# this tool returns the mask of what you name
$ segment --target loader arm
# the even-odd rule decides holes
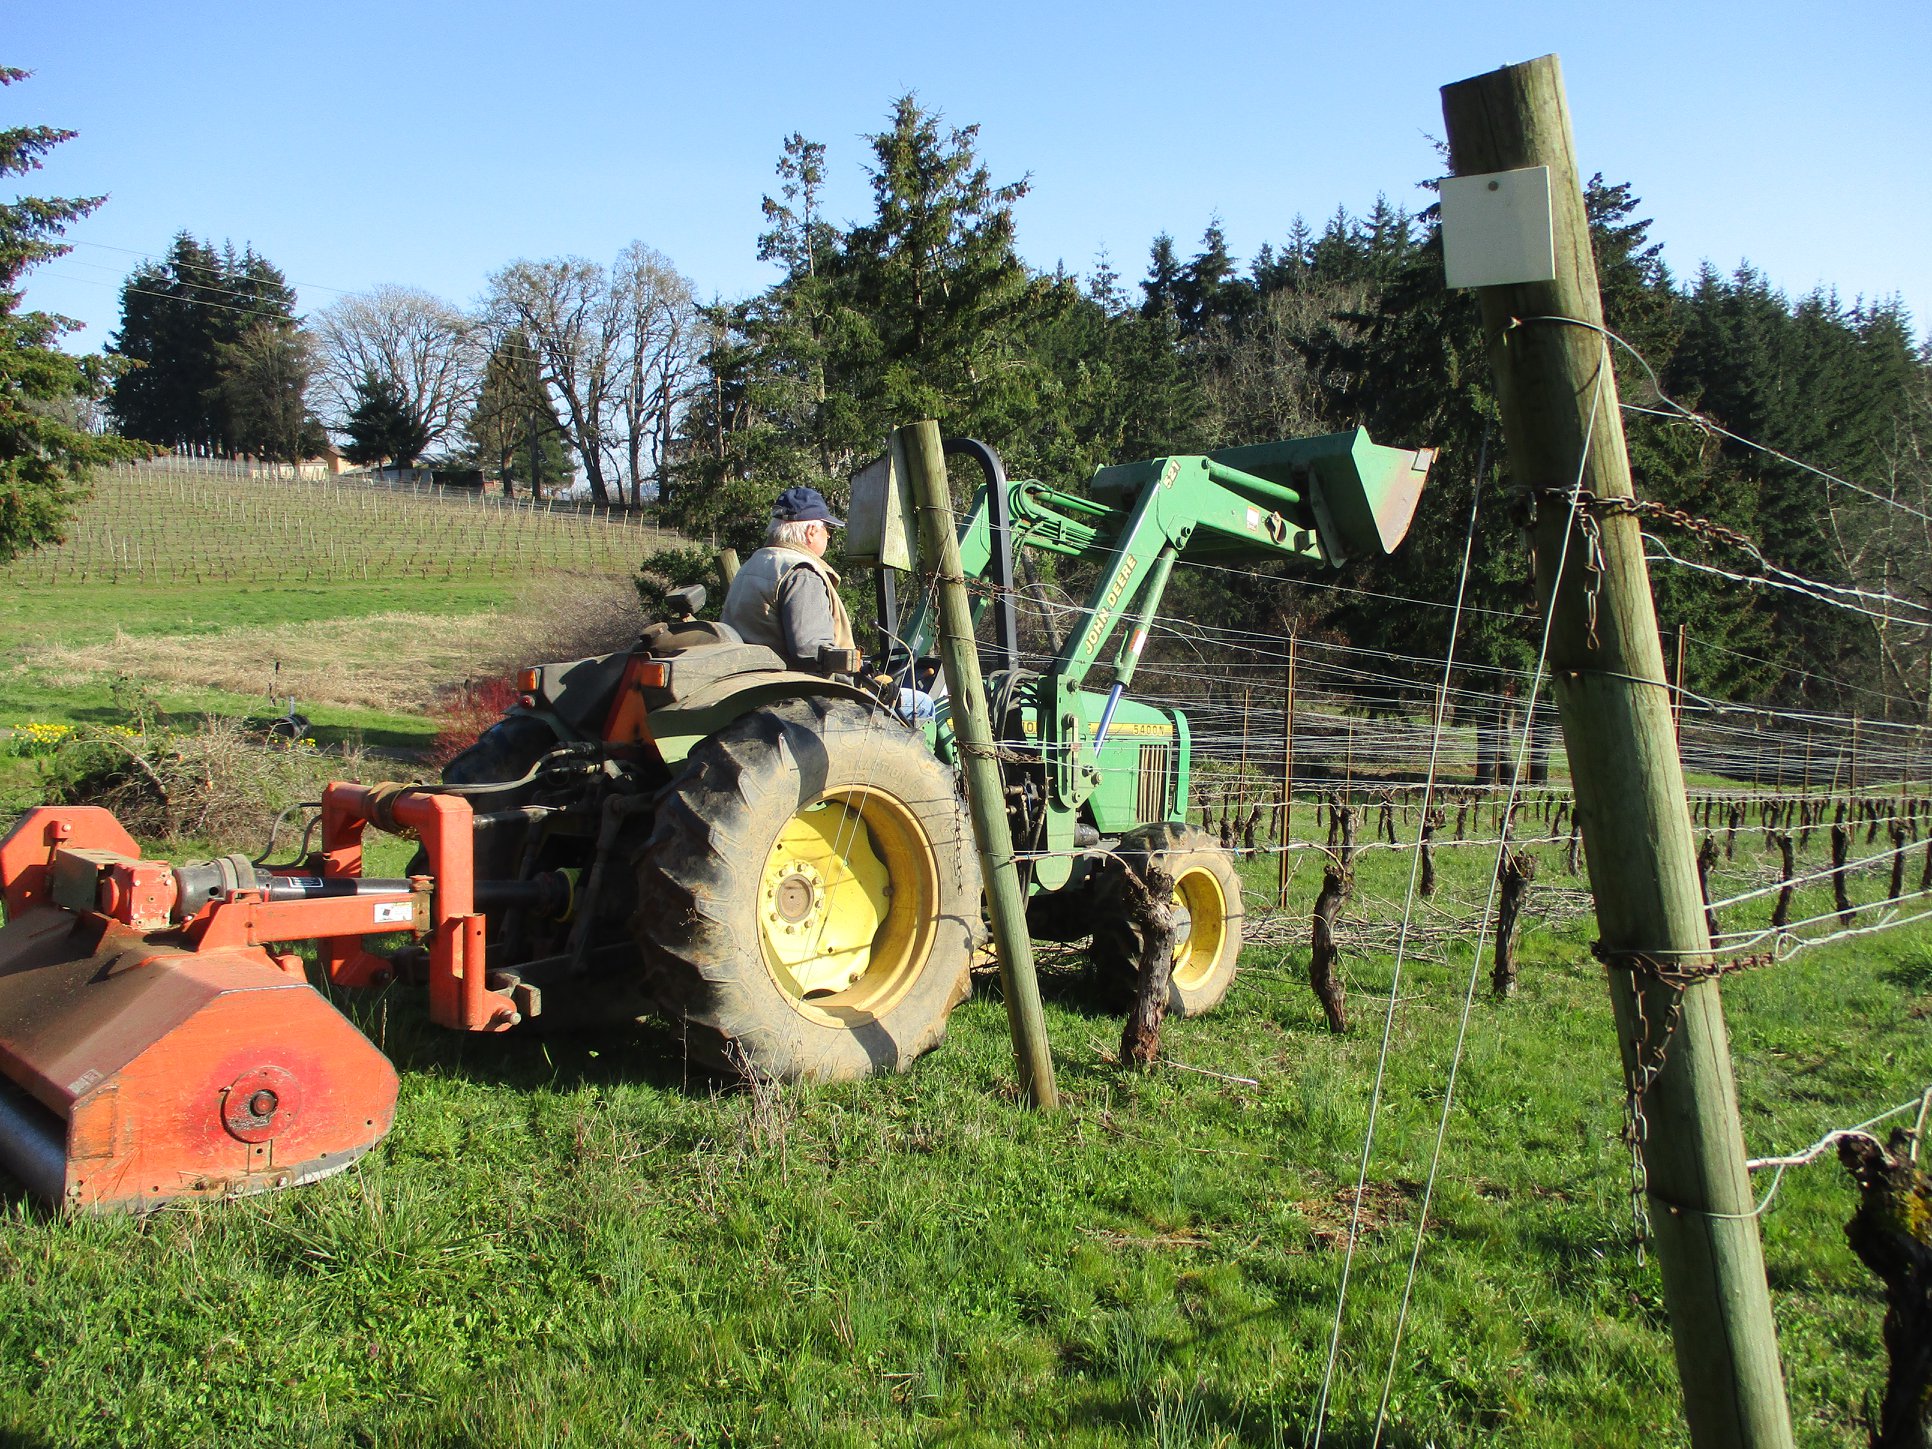
[[[1100,568],[1086,603],[1062,632],[1062,644],[1036,692],[1036,732],[1048,778],[1048,847],[1070,844],[1074,814],[1099,785],[1097,758],[1116,708],[1132,678],[1176,561],[1293,560],[1312,569],[1390,552],[1405,537],[1434,454],[1377,445],[1361,430],[1241,447],[1205,455],[1179,455],[1097,469],[1084,498],[1029,479],[1004,483],[1012,545],[1096,562]],[[1001,571],[988,482],[960,524],[961,563],[968,578],[984,581]],[[899,636],[915,659],[932,650],[936,620],[923,602]],[[1096,713],[1086,685],[1123,620],[1131,620],[1114,651],[1110,686]],[[975,623],[993,600],[983,591],[974,598]]]

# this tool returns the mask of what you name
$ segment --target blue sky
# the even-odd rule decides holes
[[[1244,260],[1303,214],[1316,225],[1337,207],[1425,203],[1415,184],[1439,172],[1440,85],[1553,50],[1563,57],[1582,168],[1633,184],[1677,274],[1749,260],[1789,293],[1834,284],[1843,297],[1901,295],[1923,337],[1932,328],[1932,4],[1918,3],[1620,5],[1353,3],[806,5],[717,0],[709,4],[173,3],[7,0],[0,60],[38,73],[0,94],[0,124],[49,123],[80,131],[28,184],[37,194],[110,194],[105,207],[71,231],[77,253],[31,275],[28,303],[88,322],[74,346],[96,347],[114,330],[119,279],[178,230],[254,246],[297,283],[305,310],[380,282],[407,282],[467,303],[508,259],[574,253],[608,261],[632,237],[658,247],[708,295],[743,295],[771,279],[754,248],[782,139],[796,129],[829,146],[831,215],[856,220],[868,211],[864,140],[906,89],[956,124],[976,123],[995,180],[1033,179],[1019,210],[1020,247],[1031,263],[1088,272],[1103,251],[1130,282],[1140,278],[1153,234],[1166,229],[1189,255],[1213,215]]]

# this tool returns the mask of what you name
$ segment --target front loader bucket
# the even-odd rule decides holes
[[[35,905],[0,929],[0,1164],[34,1194],[65,1210],[144,1210],[175,1199],[231,1196],[310,1182],[343,1169],[382,1139],[391,1126],[398,1084],[395,1072],[381,1052],[302,978],[292,957],[282,966],[257,947],[182,950],[163,933],[148,933],[97,915]]]
[[[1360,556],[1377,557],[1392,553],[1407,534],[1436,453],[1431,449],[1406,449],[1375,444],[1363,428],[1296,440],[1237,447],[1210,454],[1213,461],[1296,490],[1312,509],[1325,556],[1332,564]]]

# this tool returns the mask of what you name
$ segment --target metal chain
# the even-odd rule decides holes
[[[1548,499],[1568,507],[1573,496],[1579,512],[1596,516],[1628,516],[1668,524],[1690,534],[1707,538],[1743,552],[1761,565],[1766,562],[1756,541],[1740,531],[1659,501],[1629,497],[1606,497],[1587,490],[1572,491],[1558,484],[1522,489],[1535,501]]]
[[[1665,960],[1645,952],[1610,948],[1599,941],[1592,944],[1591,953],[1597,960],[1608,967],[1628,970],[1635,974],[1647,976],[1680,990],[1696,982],[1776,964],[1778,959],[1775,950],[1713,960],[1680,962]]]
[[[1631,1043],[1630,1068],[1626,1076],[1625,1135],[1631,1154],[1631,1195],[1634,1241],[1639,1267],[1644,1263],[1644,1245],[1650,1234],[1647,1164],[1648,1123],[1644,1110],[1644,1096],[1664,1070],[1669,1046],[1681,1021],[1683,990],[1696,982],[1775,964],[1775,952],[1695,962],[1668,962],[1640,951],[1612,950],[1599,941],[1592,944],[1592,954],[1608,968],[1627,970],[1673,989],[1672,999],[1660,1034],[1654,1044],[1642,987],[1633,983],[1632,999],[1636,1016],[1636,1033]]]
[[[1633,1243],[1639,1268],[1645,1264],[1645,1245],[1652,1231],[1647,1207],[1649,1195],[1647,1165],[1648,1124],[1644,1109],[1645,1094],[1662,1071],[1670,1042],[1681,1019],[1681,994],[1674,996],[1661,1033],[1648,1064],[1644,1054],[1650,1046],[1651,1033],[1642,990],[1632,992],[1637,1028],[1631,1044],[1631,1067],[1626,1077],[1625,1110],[1625,1136],[1631,1158],[1630,1189],[1633,1230]]]
[[[1586,615],[1586,647],[1593,653],[1599,649],[1598,621],[1600,593],[1606,562],[1600,525],[1594,514],[1583,507],[1580,501],[1576,516],[1585,547],[1582,564],[1585,573],[1584,596]]]

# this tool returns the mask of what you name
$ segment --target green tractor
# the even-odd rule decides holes
[[[951,700],[901,716],[901,699],[930,700],[934,667],[935,617],[922,601],[902,611],[896,577],[918,565],[903,480],[887,458],[854,479],[846,560],[878,566],[880,647],[868,669],[856,657],[828,658],[829,676],[788,670],[776,654],[699,617],[702,590],[680,590],[632,651],[526,669],[519,703],[448,767],[444,782],[470,798],[478,892],[499,903],[488,915],[488,990],[518,1017],[644,1007],[674,1024],[695,1059],[742,1074],[779,1080],[840,1079],[903,1069],[941,1039],[984,937],[979,864],[957,780]],[[1175,562],[1292,559],[1316,568],[1392,551],[1408,530],[1433,454],[1379,446],[1362,430],[1101,468],[1082,494],[1006,477],[995,453],[971,439],[945,445],[985,475],[958,533],[979,616],[994,616],[982,661],[1014,839],[1021,853],[1036,935],[1091,940],[1101,975],[1130,986],[1140,950],[1124,901],[1125,869],[1158,857],[1175,881],[1172,1011],[1197,1014],[1220,1002],[1235,975],[1244,918],[1240,884],[1228,854],[1185,820],[1190,771],[1189,723],[1182,711],[1127,696]],[[1081,561],[1095,577],[1084,607],[1066,609],[1042,652],[1022,656],[1015,568],[1033,550]]]

